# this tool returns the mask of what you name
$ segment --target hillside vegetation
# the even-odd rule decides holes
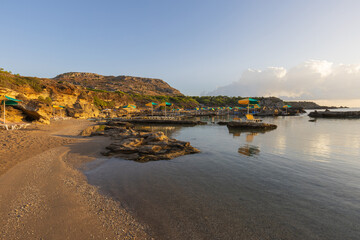
[[[104,90],[113,92],[120,91],[131,94],[135,94],[155,96],[179,96],[183,95],[180,91],[172,87],[167,83],[161,79],[126,76],[105,76],[94,73],[76,72],[70,72],[56,76],[54,79],[58,81],[63,81],[87,88]]]

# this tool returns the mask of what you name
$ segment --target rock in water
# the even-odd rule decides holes
[[[108,150],[102,154],[109,156],[113,156],[136,161],[142,162],[172,159],[187,154],[199,153],[199,150],[191,146],[189,142],[180,141],[175,139],[170,139],[162,131],[156,132],[136,131],[132,129],[128,129],[117,127],[105,127],[105,135],[110,135],[114,140],[106,149]]]

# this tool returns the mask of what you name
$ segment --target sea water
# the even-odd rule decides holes
[[[153,236],[157,239],[339,239],[360,239],[360,120],[332,119],[319,119],[315,122],[310,122],[307,115],[289,117],[263,118],[263,121],[279,125],[276,130],[265,132],[229,131],[228,127],[210,123],[220,120],[216,118],[202,118],[210,124],[192,127],[171,126],[165,127],[147,127],[153,130],[162,130],[170,137],[189,142],[202,152],[198,154],[188,155],[171,160],[142,163],[115,158],[99,160],[88,165],[88,169],[85,173],[90,183],[99,186],[101,191],[119,201],[132,212],[139,221],[148,225]]]

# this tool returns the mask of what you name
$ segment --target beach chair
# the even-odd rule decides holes
[[[255,119],[252,114],[246,114],[246,117],[247,121],[252,122],[260,122],[263,120],[259,119]]]
[[[24,129],[31,124],[25,123],[9,123],[7,124],[0,124],[0,127],[4,129],[5,130],[11,130]]]
[[[243,120],[241,118],[235,117],[234,116],[233,121],[237,121],[241,122]]]

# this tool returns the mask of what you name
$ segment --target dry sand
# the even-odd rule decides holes
[[[97,189],[87,183],[85,176],[73,166],[80,166],[85,162],[94,160],[109,142],[105,137],[83,138],[77,136],[81,130],[92,124],[87,121],[70,120],[57,122],[49,126],[39,126],[31,130],[0,131],[0,239],[151,239],[147,233],[146,228],[138,223],[128,212],[121,207],[120,203],[98,193]]]

